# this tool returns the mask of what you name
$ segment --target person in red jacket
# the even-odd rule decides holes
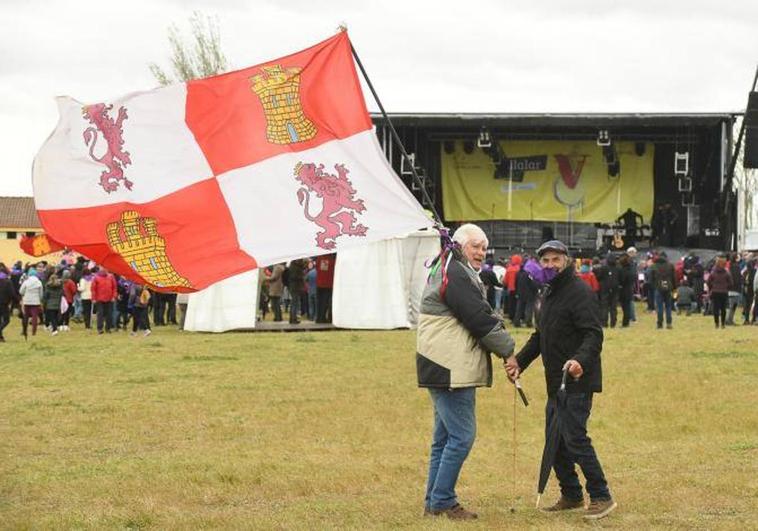
[[[725,328],[728,293],[733,286],[733,280],[726,266],[726,259],[722,257],[717,258],[713,269],[707,281],[714,319],[716,328],[719,328],[719,319],[721,328]]]
[[[74,309],[74,299],[78,291],[77,285],[71,278],[71,272],[67,270],[62,271],[63,287],[63,295],[68,305],[66,312],[63,312],[61,316],[61,324],[60,329],[63,331],[69,331],[70,317]]]
[[[512,321],[515,321],[515,316],[517,303],[516,290],[516,282],[518,273],[521,269],[522,257],[517,254],[511,256],[509,265],[507,266],[504,281],[505,287],[508,292],[508,314]]]
[[[581,262],[580,271],[578,276],[586,283],[589,285],[595,295],[597,296],[599,292],[600,288],[598,281],[594,273],[591,268],[591,260],[586,259]]]
[[[92,282],[91,288],[92,300],[96,306],[97,318],[97,326],[98,334],[103,334],[103,327],[107,333],[111,333],[112,323],[112,305],[117,296],[117,288],[115,278],[102,267],[96,274]]]

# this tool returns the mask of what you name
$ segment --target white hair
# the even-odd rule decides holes
[[[479,226],[470,223],[466,223],[457,228],[452,237],[452,240],[457,243],[462,247],[466,245],[471,241],[484,241],[488,247],[488,239],[485,233]]]

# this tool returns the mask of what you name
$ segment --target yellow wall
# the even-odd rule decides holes
[[[20,260],[24,264],[28,262],[35,263],[41,261],[46,261],[50,263],[56,264],[60,262],[62,256],[62,252],[53,253],[40,257],[35,257],[27,254],[22,251],[19,245],[22,236],[27,232],[33,232],[37,233],[42,232],[40,228],[6,228],[0,227],[0,262],[3,262],[9,269],[16,261]],[[6,238],[6,232],[17,232],[17,238],[10,240]]]

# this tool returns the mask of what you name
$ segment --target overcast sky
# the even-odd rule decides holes
[[[758,60],[758,2],[747,0],[724,2],[697,0],[633,0],[425,1],[291,0],[285,1],[223,0],[204,2],[169,0],[89,1],[0,0],[0,195],[31,195],[31,159],[57,123],[56,95],[68,95],[84,102],[104,101],[124,93],[151,88],[157,84],[146,66],[152,61],[167,66],[169,52],[167,29],[173,22],[186,32],[193,9],[218,17],[223,50],[234,68],[242,68],[294,52],[331,36],[343,21],[388,112],[719,112],[743,110]]]

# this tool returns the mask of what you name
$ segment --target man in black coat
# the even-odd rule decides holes
[[[506,370],[513,381],[541,354],[544,367],[547,386],[546,425],[553,416],[559,413],[556,397],[562,378],[564,368],[574,380],[568,382],[565,408],[560,409],[560,439],[553,468],[560,483],[561,498],[546,511],[561,511],[584,507],[582,488],[575,470],[575,464],[579,465],[585,477],[590,501],[584,518],[597,519],[605,516],[617,507],[609,491],[603,471],[587,432],[587,422],[591,411],[593,394],[602,391],[601,353],[603,338],[596,299],[588,285],[577,276],[565,245],[559,241],[554,240],[544,243],[538,250],[541,268],[553,276],[542,290],[535,331],[516,357],[506,360]]]
[[[604,264],[595,271],[596,276],[600,285],[600,303],[601,319],[603,327],[608,327],[610,317],[610,327],[615,328],[617,321],[617,311],[619,299],[621,270],[617,264],[615,255],[609,253]]]

